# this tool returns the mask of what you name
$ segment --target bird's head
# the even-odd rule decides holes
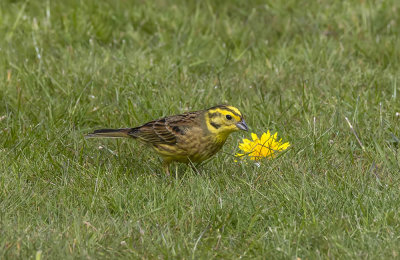
[[[231,133],[240,130],[248,131],[248,127],[246,124],[240,111],[235,107],[227,105],[219,105],[206,110],[206,120],[207,128],[210,132],[219,136],[226,139],[227,136]]]

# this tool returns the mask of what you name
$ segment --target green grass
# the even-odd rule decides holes
[[[33,258],[41,253],[41,259],[98,258],[182,258],[186,259],[237,258],[295,259],[336,258],[374,259],[400,257],[400,157],[399,152],[400,114],[400,4],[397,0],[377,1],[204,1],[77,1],[21,1],[1,0],[0,5],[0,198],[0,259]],[[199,175],[183,164],[172,168],[177,177],[168,178],[163,175],[159,158],[132,140],[84,140],[84,134],[96,128],[134,126],[162,116],[205,108],[221,103],[229,103],[241,109],[252,132],[259,134],[269,129],[292,143],[290,151],[275,160],[263,161],[260,166],[235,163],[233,156],[242,137],[249,137],[249,133],[233,134],[221,152],[201,168]],[[345,118],[355,127],[353,133]]]

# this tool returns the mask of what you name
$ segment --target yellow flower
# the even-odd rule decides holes
[[[236,156],[239,157],[244,157],[245,155],[249,156],[251,160],[260,160],[264,158],[272,158],[276,157],[276,153],[285,150],[290,146],[290,142],[282,143],[282,138],[278,141],[277,137],[278,133],[276,132],[273,136],[268,129],[267,133],[263,133],[260,139],[255,133],[251,134],[253,141],[247,139],[243,139],[239,145],[239,149],[240,149],[245,153],[237,153]]]

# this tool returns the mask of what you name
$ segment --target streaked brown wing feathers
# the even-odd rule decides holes
[[[143,141],[154,145],[159,144],[169,144],[171,145],[177,143],[177,136],[184,134],[188,127],[192,125],[196,118],[197,113],[187,113],[180,115],[172,116],[164,118],[149,122],[139,127],[132,129],[130,135]]]

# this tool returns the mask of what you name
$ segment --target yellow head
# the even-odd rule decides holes
[[[243,119],[241,112],[235,107],[227,105],[220,105],[211,108],[207,110],[205,115],[206,119],[207,129],[212,133],[219,137],[219,139],[225,140],[229,134],[235,131],[242,130],[248,131],[248,127]]]

